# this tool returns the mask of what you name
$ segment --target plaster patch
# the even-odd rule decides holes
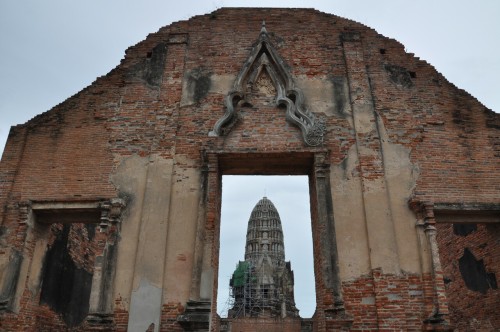
[[[386,192],[386,184],[383,178],[379,178],[371,179],[365,178],[363,183],[364,187],[365,194],[368,195],[372,194],[379,195],[384,194],[382,195],[387,195]],[[379,197],[380,201],[381,197]]]
[[[421,269],[419,254],[413,249],[418,245],[417,238],[414,233],[415,217],[413,213],[408,206],[408,201],[412,194],[420,174],[420,169],[418,165],[411,162],[410,156],[411,152],[410,148],[400,144],[392,143],[382,118],[377,112],[376,119],[381,141],[385,177],[389,193],[392,216],[395,223],[396,239],[400,256],[400,264],[402,269],[416,273],[420,273]]]
[[[339,266],[341,279],[346,280],[359,277],[370,272],[369,253],[364,211],[362,207],[363,202],[360,176],[357,170],[359,164],[356,146],[352,145],[349,150],[346,157],[340,164],[332,165],[331,170],[331,184],[334,209],[335,228],[337,236],[337,243],[339,258]],[[360,207],[355,209],[350,208],[354,205]]]
[[[358,102],[355,106],[353,104],[353,111],[356,115],[355,116],[355,129],[357,134],[361,134],[365,135],[375,131],[376,130],[373,121],[372,123],[373,117],[373,106],[370,101],[370,103],[362,103]]]
[[[364,297],[363,299],[362,297],[361,304],[363,304],[371,305],[375,304],[375,297]]]
[[[323,102],[326,100],[333,100],[333,86],[330,80],[326,77],[316,77],[314,78],[300,77],[296,78],[296,82],[297,86],[301,89],[308,104],[311,105],[317,102]]]
[[[387,296],[388,300],[392,301],[401,300],[402,300],[402,297],[398,294],[388,294]]]
[[[211,300],[212,296],[212,288],[214,275],[213,277],[213,269],[209,269],[204,271],[202,271],[201,277],[200,294],[200,298],[204,300]]]
[[[111,176],[111,181],[118,191],[131,195],[138,190],[136,189],[141,186],[143,179],[144,175],[142,172],[138,172],[137,169],[145,170],[149,162],[147,158],[140,157],[135,155],[129,157],[122,160],[117,170]]]
[[[233,75],[215,75],[215,74],[211,76],[211,83],[212,83],[210,87],[209,92],[214,93],[226,94],[230,91],[233,83],[237,76]]]
[[[153,323],[155,332],[159,331],[161,312],[161,308],[162,292],[161,288],[155,286],[142,277],[139,287],[135,290],[132,291],[129,319],[128,324],[128,331],[146,331]]]
[[[308,109],[314,113],[320,113],[331,114],[333,111],[333,105],[330,103],[328,102],[319,101],[315,102],[312,102],[308,104]]]
[[[116,265],[116,276],[114,284],[114,288],[115,294],[121,294],[122,299],[125,303],[129,303],[130,286],[131,278],[134,272],[137,250],[138,236],[140,232],[141,209],[143,202],[149,159],[141,157],[137,155],[133,155],[122,159],[116,171],[110,177],[113,184],[121,194],[128,197],[127,203],[127,207],[122,219],[119,249]]]
[[[423,291],[419,290],[410,290],[409,292],[409,296],[413,296],[418,297],[423,296]]]
[[[342,181],[334,181],[332,187],[337,191],[344,191],[349,183],[345,180],[352,180],[354,177],[359,179],[359,174],[360,175],[358,170],[359,162],[356,145],[352,145],[349,149],[345,157],[342,161],[337,168],[342,171]]]

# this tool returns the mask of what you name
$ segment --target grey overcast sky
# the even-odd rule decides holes
[[[23,123],[40,113],[46,111],[87,86],[119,64],[126,48],[144,39],[147,35],[175,21],[188,19],[195,15],[208,13],[220,7],[308,7],[348,18],[372,27],[380,33],[403,43],[408,51],[429,62],[450,81],[479,99],[485,106],[500,112],[500,0],[423,0],[415,1],[393,0],[377,0],[271,1],[241,1],[219,0],[204,1],[186,0],[181,1],[151,0],[134,1],[124,0],[90,0],[80,1],[58,0],[0,0],[0,152],[2,152],[11,125]]]
[[[487,107],[500,112],[500,0],[421,0],[417,1],[385,0],[265,1],[235,1],[223,0],[201,1],[189,0],[177,1],[155,0],[130,1],[126,0],[89,0],[81,1],[59,0],[0,0],[0,154],[3,150],[10,126],[22,123],[51,108],[90,84],[99,76],[104,75],[119,64],[124,55],[124,51],[158,29],[175,21],[188,19],[194,15],[205,14],[222,7],[302,7],[313,8],[357,21],[375,29],[380,33],[403,43],[408,51],[429,62],[451,82],[470,93]],[[236,193],[256,190],[257,196],[250,198],[245,197],[238,200],[249,202],[250,208],[236,205],[245,223],[253,206],[263,195],[263,186],[267,187],[268,197],[275,202],[283,219],[284,213],[277,202],[280,196],[269,187],[285,185],[268,183],[268,179],[264,179],[265,186],[253,181],[249,184],[230,184],[233,179],[226,179],[225,188],[236,187]],[[287,247],[287,259],[291,260],[297,277],[298,265],[290,255],[291,249]],[[313,311],[299,304],[302,313],[306,316],[311,315]],[[300,240],[293,245],[303,246]],[[294,181],[288,181],[288,185],[294,186]],[[233,267],[236,262],[230,261],[229,265]]]

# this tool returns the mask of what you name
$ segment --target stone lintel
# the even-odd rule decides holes
[[[427,212],[432,214],[432,218],[439,223],[495,223],[500,222],[500,203],[486,203],[476,202],[472,203],[468,202],[440,202],[432,203],[410,202],[410,205],[417,214],[421,212],[425,214],[425,210],[429,210]]]

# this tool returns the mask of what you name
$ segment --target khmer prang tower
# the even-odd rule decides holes
[[[252,211],[248,222],[245,252],[245,260],[238,263],[230,281],[234,304],[227,314],[231,318],[244,317],[298,317],[298,311],[295,305],[293,288],[294,280],[290,262],[285,262],[285,255],[282,226],[279,214],[275,206],[267,197],[263,197],[256,205]]]

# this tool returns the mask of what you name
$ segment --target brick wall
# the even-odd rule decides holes
[[[500,329],[500,318],[498,314],[498,307],[500,307],[500,291],[497,286],[500,281],[500,223],[484,224],[458,224],[444,223],[438,225],[438,239],[440,247],[440,254],[445,282],[446,291],[449,302],[450,317],[452,324],[461,331],[496,331]]]
[[[372,276],[367,276],[351,281],[343,283],[343,288],[347,312],[352,316],[353,320],[349,330],[356,331],[377,331],[381,329],[389,331],[421,331],[423,327],[423,321],[431,316],[433,307],[433,281],[431,275],[383,275],[380,270],[374,270]]]
[[[376,114],[381,119],[391,143],[411,148],[410,161],[418,166],[419,176],[413,193],[415,200],[430,201],[498,203],[500,170],[498,163],[500,140],[500,118],[465,92],[456,88],[430,65],[405,51],[403,45],[353,21],[307,9],[222,9],[208,15],[200,16],[165,27],[126,51],[126,56],[119,66],[74,96],[25,124],[12,128],[0,167],[0,198],[3,246],[21,250],[26,260],[31,260],[32,244],[23,242],[27,226],[19,222],[18,203],[26,201],[55,201],[109,199],[123,194],[111,181],[112,175],[126,157],[156,154],[168,159],[176,157],[176,167],[202,167],[201,149],[221,150],[227,153],[312,152],[318,150],[304,146],[299,129],[285,121],[283,109],[272,107],[266,97],[257,95],[252,106],[241,108],[236,122],[227,138],[209,137],[208,133],[224,112],[225,90],[214,85],[213,77],[236,77],[258,37],[261,23],[265,19],[270,38],[293,77],[303,79],[318,79],[334,90],[334,101],[325,109],[313,109],[317,114],[325,117],[327,126],[323,148],[329,150],[329,164],[340,165],[356,142],[347,93],[347,70],[341,36],[346,33],[359,33],[363,55],[358,67],[366,69]],[[370,330],[378,328],[417,330],[429,313],[428,276],[406,275],[398,276],[372,271],[373,275],[344,282],[346,309],[353,319],[353,329]],[[48,312],[25,290],[22,294],[20,315],[8,314],[2,320],[6,330],[15,329],[13,322],[27,321],[36,310]],[[332,294],[324,288],[320,273],[316,271],[318,310],[315,316],[320,331],[328,327],[323,309],[334,303]],[[179,329],[174,317],[183,311],[181,303],[164,303],[161,330]],[[126,330],[128,315],[127,301],[115,300],[115,322],[117,330]],[[218,206],[208,206],[207,211],[207,238],[218,237]],[[489,247],[472,249],[473,255],[491,269],[497,269],[487,260],[494,256],[492,240],[487,240]],[[459,284],[459,277],[449,284],[453,322],[460,324],[457,314],[465,304],[456,303],[451,286]],[[182,103],[183,90],[193,85],[194,98]],[[472,303],[483,298],[488,304],[492,297],[472,293]],[[55,317],[42,322],[62,329]],[[218,265],[218,248],[214,248],[213,267]],[[366,167],[364,176],[368,178],[376,176]],[[319,234],[312,234],[317,248]],[[208,195],[218,195],[219,187]],[[378,138],[366,136],[375,143]],[[182,165],[187,158],[192,163]]]
[[[161,320],[161,324],[160,331],[165,332],[169,331],[176,332],[182,332],[183,330],[177,321],[177,317],[184,312],[184,307],[179,303],[167,303],[163,305]]]

